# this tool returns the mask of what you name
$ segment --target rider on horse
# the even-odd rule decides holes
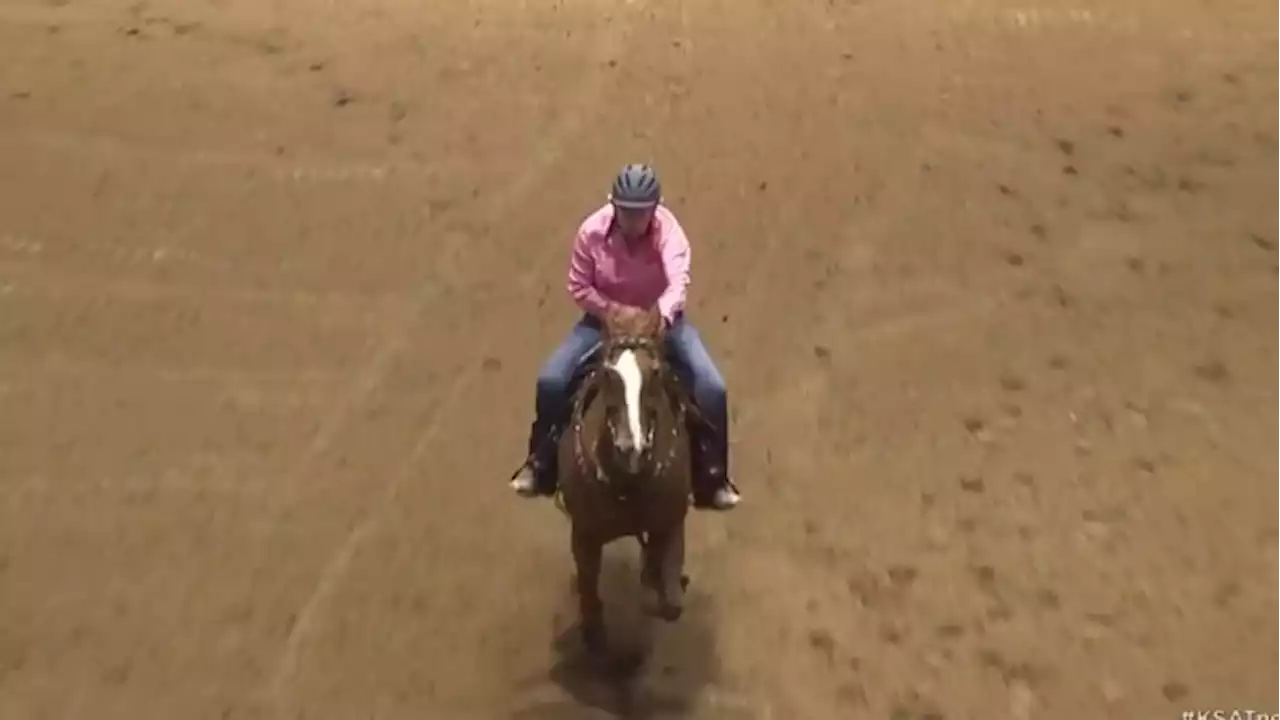
[[[512,488],[526,498],[554,494],[556,479],[553,470],[557,435],[569,418],[573,380],[584,358],[595,349],[601,338],[601,318],[607,313],[641,313],[655,304],[665,323],[669,357],[691,382],[693,398],[708,427],[696,436],[694,456],[694,506],[726,510],[733,508],[741,499],[728,474],[728,419],[725,382],[694,327],[683,317],[691,265],[689,241],[674,214],[661,203],[660,183],[653,169],[646,165],[625,165],[613,183],[610,202],[589,216],[580,226],[571,254],[567,290],[584,314],[538,373],[535,416],[529,439],[529,460],[511,481]]]

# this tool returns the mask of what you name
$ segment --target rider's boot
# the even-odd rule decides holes
[[[728,453],[723,433],[713,428],[702,428],[692,434],[693,480],[694,487],[693,496],[694,508],[725,511],[734,509],[742,499],[740,494],[728,475],[727,468]]]
[[[544,439],[531,435],[529,457],[511,478],[510,486],[515,492],[523,497],[532,498],[553,496],[556,491],[556,433],[553,429]]]

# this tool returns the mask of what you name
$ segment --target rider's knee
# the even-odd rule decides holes
[[[563,373],[557,372],[553,369],[549,369],[539,373],[537,380],[537,390],[540,395],[562,395],[567,392],[571,377],[565,377]]]
[[[727,389],[723,378],[715,371],[695,378],[694,391],[700,403],[724,404],[727,400]]]
[[[714,364],[708,361],[690,368],[696,390],[709,396],[724,397],[728,391],[722,375]]]

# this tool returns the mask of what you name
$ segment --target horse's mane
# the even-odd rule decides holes
[[[660,314],[654,308],[646,312],[633,314],[611,313],[604,320],[605,342],[633,340],[638,341],[651,341],[656,342],[661,339],[663,324]]]

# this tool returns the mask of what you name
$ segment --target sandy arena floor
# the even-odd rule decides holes
[[[407,0],[8,0],[0,4],[0,718],[16,720],[714,719],[1173,719],[1189,708],[1277,709],[1277,8],[1265,0],[917,0],[613,0],[414,2]],[[573,644],[566,523],[548,503],[518,502],[503,485],[522,453],[536,367],[573,318],[561,286],[570,235],[621,162],[655,160],[695,244],[694,316],[731,384],[736,469],[749,501],[737,514],[693,520],[694,608],[678,626],[650,627],[634,617],[632,547],[612,552],[611,611],[629,647],[649,653],[643,667],[605,677],[583,672]]]

